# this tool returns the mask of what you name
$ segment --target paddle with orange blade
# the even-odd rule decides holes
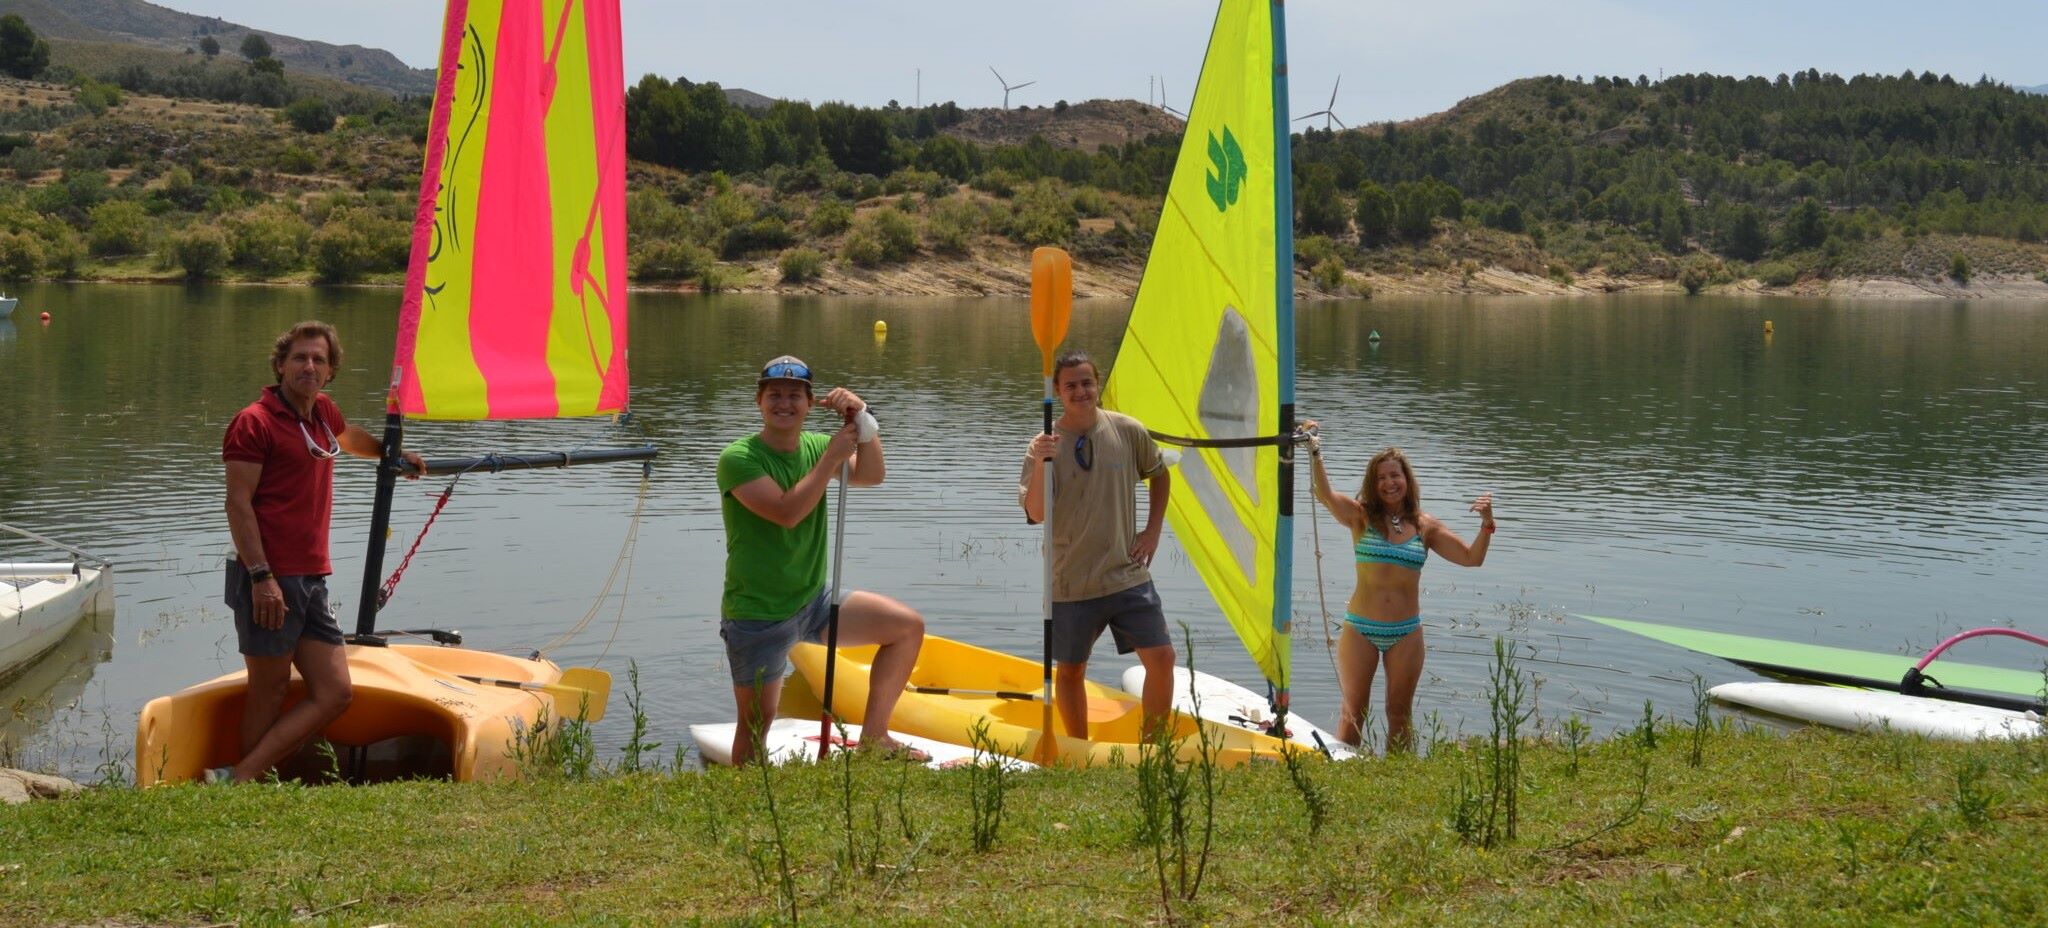
[[[1055,355],[1066,334],[1072,310],[1072,270],[1070,257],[1062,248],[1038,247],[1032,257],[1031,320],[1034,339],[1041,352],[1044,383],[1043,428],[1045,434],[1053,435],[1054,373]],[[1043,596],[1044,630],[1044,709],[1039,753],[1042,763],[1049,763],[1055,756],[1056,737],[1053,722],[1052,588],[1053,584],[1052,516],[1054,487],[1052,462],[1048,460],[1043,464],[1044,496],[1044,592]]]

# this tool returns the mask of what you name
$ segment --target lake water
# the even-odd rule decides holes
[[[1471,538],[1470,496],[1494,491],[1501,525],[1486,566],[1472,571],[1433,561],[1423,576],[1429,659],[1417,707],[1447,734],[1485,727],[1484,681],[1495,635],[1520,644],[1547,720],[1578,712],[1603,731],[1633,723],[1648,698],[1667,714],[1690,715],[1692,673],[1714,682],[1749,677],[1741,669],[1571,618],[1586,612],[1874,650],[1920,651],[1962,627],[2048,624],[2048,305],[1608,297],[1589,299],[1415,299],[1305,303],[1298,312],[1300,410],[1325,422],[1325,456],[1339,487],[1356,487],[1368,456],[1390,443],[1410,452],[1427,508]],[[464,477],[381,620],[382,627],[459,627],[473,648],[538,648],[589,620],[552,658],[610,669],[620,681],[599,745],[613,758],[627,731],[624,670],[635,660],[654,737],[672,750],[691,723],[733,717],[716,623],[724,552],[712,466],[721,446],[760,425],[751,397],[759,364],[788,351],[872,401],[884,426],[889,482],[851,495],[846,584],[893,594],[923,611],[933,632],[1032,657],[1040,652],[1038,530],[1024,523],[1013,496],[1020,449],[1038,424],[1038,359],[1023,299],[792,298],[634,294],[632,423],[409,423],[407,445],[434,458],[654,440],[662,452],[645,487],[635,466]],[[219,450],[224,424],[268,382],[267,343],[302,317],[336,322],[347,351],[333,394],[347,416],[376,430],[399,293],[386,289],[34,285],[0,331],[0,518],[109,556],[118,564],[115,619],[72,640],[50,666],[0,692],[0,730],[15,758],[90,779],[104,760],[126,760],[139,707],[150,698],[241,666],[218,572],[227,547]],[[1327,724],[1338,702],[1324,631],[1339,622],[1351,583],[1347,536],[1323,514],[1321,604],[1310,521],[1296,520],[1296,706]],[[1169,534],[1154,569],[1170,617],[1193,625],[1202,667],[1250,684],[1259,678]],[[337,481],[334,594],[352,628],[373,477],[367,462],[343,461]],[[1112,358],[1129,304],[1110,299],[1078,303],[1070,340]],[[392,560],[412,543],[443,482],[400,485]],[[1966,643],[1957,655],[1975,662],[2037,668],[2043,656],[2005,639]],[[1125,664],[1104,640],[1091,675],[1113,684]]]

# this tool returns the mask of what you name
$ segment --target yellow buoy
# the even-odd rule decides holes
[[[1772,321],[1766,320],[1763,326],[1763,330],[1765,334],[1772,334],[1774,330]]]
[[[874,324],[873,330],[876,335],[886,335],[888,327],[885,321],[877,320]]]

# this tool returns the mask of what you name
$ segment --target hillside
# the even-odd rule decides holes
[[[337,45],[253,29],[215,17],[197,16],[139,0],[0,0],[0,14],[18,14],[43,37],[81,42],[132,44],[183,54],[209,35],[221,44],[223,57],[232,58],[247,34],[258,33],[270,43],[274,55],[288,70],[400,94],[430,94],[433,84],[433,71],[411,68],[387,51],[355,45]]]
[[[2048,297],[2048,98],[1929,74],[1848,78],[1809,72],[1775,81],[1687,74],[1664,81],[1543,77],[1514,82],[1419,121],[1295,136],[1296,278],[1303,293],[1583,293],[1638,289],[1930,298]],[[1031,247],[1061,245],[1076,257],[1078,290],[1092,296],[1129,296],[1139,280],[1179,143],[1180,122],[1134,101],[1105,101],[1003,112],[945,105],[869,108],[776,99],[763,108],[717,84],[646,76],[626,93],[631,277],[637,286],[877,294],[1022,294]],[[0,278],[396,282],[403,270],[426,115],[422,99],[350,101],[300,75],[271,102],[229,92],[259,69],[135,46],[55,40],[68,47],[134,57],[109,84],[0,83],[0,171]],[[183,87],[215,95],[173,97]]]
[[[1183,129],[1183,121],[1155,107],[1131,100],[1096,99],[1060,107],[1026,107],[1008,110],[993,108],[967,110],[961,122],[943,130],[948,134],[979,145],[1022,145],[1037,135],[1056,147],[1093,151],[1105,145],[1121,146],[1159,133],[1178,137]]]

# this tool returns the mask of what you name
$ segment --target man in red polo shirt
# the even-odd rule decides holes
[[[325,580],[330,571],[329,538],[334,458],[344,451],[361,458],[379,459],[381,443],[364,429],[348,424],[324,391],[342,360],[335,328],[323,322],[301,322],[275,340],[271,363],[277,382],[235,417],[225,435],[222,454],[227,474],[226,512],[237,557],[227,563],[225,600],[234,613],[240,653],[244,655],[248,681],[241,735],[242,758],[229,773],[237,784],[262,776],[343,712],[353,698],[342,633],[329,604]],[[286,713],[281,711],[294,665],[305,681],[308,695]],[[425,466],[417,453],[404,452],[413,480]]]

